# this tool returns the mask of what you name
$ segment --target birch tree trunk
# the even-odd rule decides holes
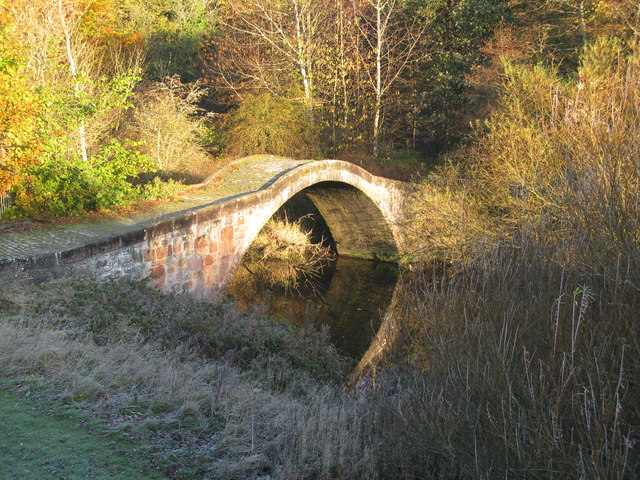
[[[367,0],[366,4],[370,7],[369,13],[360,9],[358,0],[351,0],[357,17],[363,19],[363,26],[358,26],[360,35],[363,39],[362,43],[369,51],[360,52],[360,61],[368,75],[369,85],[373,95],[373,119],[372,132],[373,154],[378,156],[383,126],[385,97],[387,93],[406,70],[408,66],[418,59],[423,52],[419,52],[418,43],[427,26],[425,22],[416,17],[408,18],[399,0]]]
[[[312,91],[312,84],[313,80],[310,74],[311,70],[310,60],[308,52],[309,48],[308,29],[311,28],[310,21],[304,5],[300,5],[300,0],[292,0],[294,11],[294,16],[296,35],[296,44],[298,63],[303,84],[304,95],[307,108],[312,109],[313,104]]]
[[[80,99],[81,88],[77,78],[78,73],[77,70],[76,61],[72,51],[71,38],[71,32],[68,24],[66,18],[63,5],[63,0],[58,0],[58,10],[65,40],[65,48],[70,71],[72,77],[73,87],[76,97]],[[88,163],[86,126],[84,122],[81,122],[79,129],[79,134],[81,155],[85,163]]]
[[[373,135],[373,152],[374,156],[378,155],[380,129],[380,120],[382,108],[382,57],[388,16],[383,22],[382,14],[382,10],[388,6],[388,2],[392,2],[388,11],[392,11],[395,0],[388,0],[382,3],[380,0],[375,0],[374,6],[376,13],[376,21],[375,25],[376,37],[376,46],[375,48],[376,62],[375,96]]]

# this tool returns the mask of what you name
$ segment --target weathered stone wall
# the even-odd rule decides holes
[[[398,245],[394,237],[392,226],[382,212],[364,193],[348,185],[333,182],[319,184],[309,188],[304,191],[315,205],[327,224],[336,243],[337,253],[341,255],[364,258],[390,259],[396,257],[399,252]]]

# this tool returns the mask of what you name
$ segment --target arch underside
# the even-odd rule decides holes
[[[371,199],[361,191],[354,187],[344,183],[334,182],[321,182],[305,189],[301,193],[311,200],[324,219],[333,237],[338,255],[366,258],[386,259],[395,256],[399,251],[389,222],[381,211]]]

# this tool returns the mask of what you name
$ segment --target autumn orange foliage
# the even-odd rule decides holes
[[[97,43],[111,48],[122,49],[126,51],[134,51],[143,47],[143,40],[142,35],[138,32],[128,33],[118,29],[117,9],[114,0],[73,0],[75,10],[81,13],[81,21],[79,27],[86,37]]]
[[[15,54],[19,46],[15,40],[10,37],[7,32],[12,20],[6,8],[4,2],[0,2],[0,195],[6,194],[9,189],[20,182],[24,176],[25,168],[34,163],[38,158],[37,123],[38,101],[36,96],[28,85],[23,75],[22,66]]]

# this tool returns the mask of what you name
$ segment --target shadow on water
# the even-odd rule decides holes
[[[361,359],[370,346],[378,331],[385,315],[392,301],[398,280],[399,270],[397,265],[340,257],[327,261],[318,273],[299,280],[295,287],[270,284],[252,276],[251,271],[241,267],[229,290],[229,295],[241,309],[260,307],[269,315],[299,325],[320,328],[326,325],[332,342],[340,352],[357,360]]]

